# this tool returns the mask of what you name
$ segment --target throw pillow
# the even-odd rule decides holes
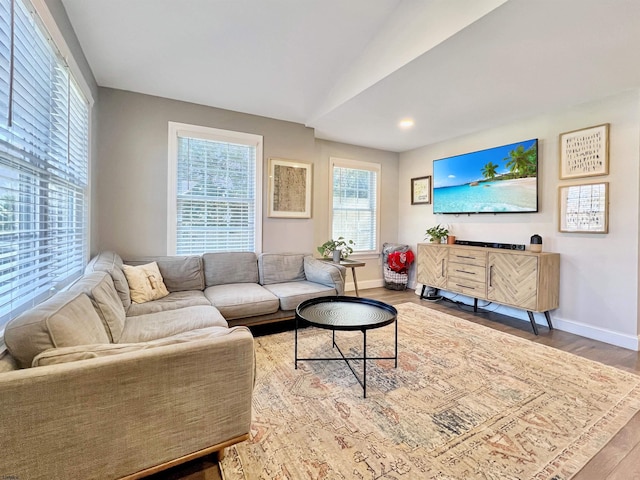
[[[131,295],[132,302],[137,303],[143,303],[162,298],[170,294],[165,285],[156,262],[137,266],[123,265],[123,269],[128,282]]]

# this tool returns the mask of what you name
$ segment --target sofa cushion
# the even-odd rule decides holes
[[[99,271],[86,274],[70,287],[69,291],[78,291],[87,294],[92,300],[94,307],[105,327],[105,329],[112,342],[118,341],[124,327],[125,319],[125,311],[114,285],[112,278],[108,273]]]
[[[37,355],[33,361],[33,367],[50,365],[116,355],[166,346],[211,339],[228,335],[238,329],[243,329],[247,327],[239,327],[229,328],[218,326],[188,331],[168,337],[152,341],[146,342],[119,344],[99,344],[50,349]]]
[[[198,290],[203,291],[205,286],[203,260],[201,256],[196,255],[190,256],[171,256],[143,257],[132,260],[126,260],[124,264],[135,265],[140,265],[156,261],[166,286],[169,292],[174,292]]]
[[[169,294],[159,270],[158,266],[156,262],[137,266],[123,265],[123,269],[129,285],[132,302],[139,304],[163,298]]]
[[[208,287],[204,292],[206,297],[221,313],[227,320],[262,315],[276,312],[279,307],[279,301],[277,297],[256,283],[242,283],[238,284],[219,285]]]
[[[194,306],[148,314],[140,315],[133,317],[128,317],[119,343],[133,343],[149,341],[167,337],[192,330],[216,326],[228,327],[226,320],[214,306]]]
[[[5,328],[5,343],[10,353],[15,359],[21,368],[27,368],[31,366],[34,357],[47,349],[89,344],[106,343],[110,341],[100,318],[88,296],[80,292],[59,292],[54,296],[10,321]]]
[[[129,286],[127,282],[126,278],[122,269],[123,263],[121,257],[113,251],[106,251],[98,254],[90,261],[85,269],[86,273],[97,271],[103,271],[109,273],[112,277],[115,286],[124,308],[126,309],[130,306],[131,302]]]
[[[305,275],[303,262],[305,254],[279,254],[265,253],[258,256],[258,260],[260,284],[265,285],[280,283],[284,282],[301,281],[306,279]]]
[[[226,252],[224,253],[205,253],[203,257],[205,281],[207,287],[215,285],[219,285],[237,283],[257,283],[259,278],[258,271],[257,256],[252,252]]]
[[[173,292],[163,298],[141,304],[132,303],[126,313],[127,316],[130,317],[169,310],[173,310],[191,306],[211,306],[209,300],[205,297],[204,292],[200,290],[188,291]]]
[[[334,288],[308,281],[297,281],[295,282],[289,282],[267,285],[264,287],[279,298],[280,306],[281,310],[294,310],[302,301],[323,296],[332,296],[337,294]]]

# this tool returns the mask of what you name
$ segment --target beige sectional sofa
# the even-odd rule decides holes
[[[8,352],[0,353],[0,395],[2,406],[0,417],[0,477],[27,479],[73,478],[92,479],[138,478],[199,456],[215,452],[248,438],[255,367],[252,335],[247,326],[293,317],[296,304],[310,297],[344,294],[345,268],[298,254],[213,253],[179,257],[145,257],[124,262],[115,252],[104,252],[90,260],[85,275],[70,288],[57,294],[11,321],[4,330]],[[147,303],[132,303],[124,265],[138,265],[156,262],[169,295]]]

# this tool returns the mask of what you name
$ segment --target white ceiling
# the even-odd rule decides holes
[[[640,0],[62,0],[88,61],[100,86],[132,91],[300,123],[316,129],[316,137],[399,152],[640,87]],[[400,130],[397,123],[407,116],[415,120],[414,128]]]

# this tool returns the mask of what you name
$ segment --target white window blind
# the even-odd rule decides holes
[[[378,204],[380,177],[380,164],[335,158],[331,158],[332,192],[332,238],[342,237],[355,242],[354,252],[369,253],[378,252],[379,215]]]
[[[170,172],[169,178],[175,178],[175,184],[169,188],[175,190],[175,195],[170,196],[170,213],[175,208],[173,223],[176,232],[170,232],[169,244],[175,241],[174,253],[180,255],[227,251],[247,251],[256,252],[260,251],[261,213],[261,176],[262,152],[261,147],[262,137],[201,127],[191,129],[177,128],[173,134],[170,127],[170,136],[175,135],[176,145],[175,166],[170,161],[170,168],[175,171],[175,176]]]
[[[88,251],[87,221],[89,106],[57,50],[49,40],[46,31],[28,3],[23,0],[0,0],[0,327],[22,311],[38,303],[82,274]]]

